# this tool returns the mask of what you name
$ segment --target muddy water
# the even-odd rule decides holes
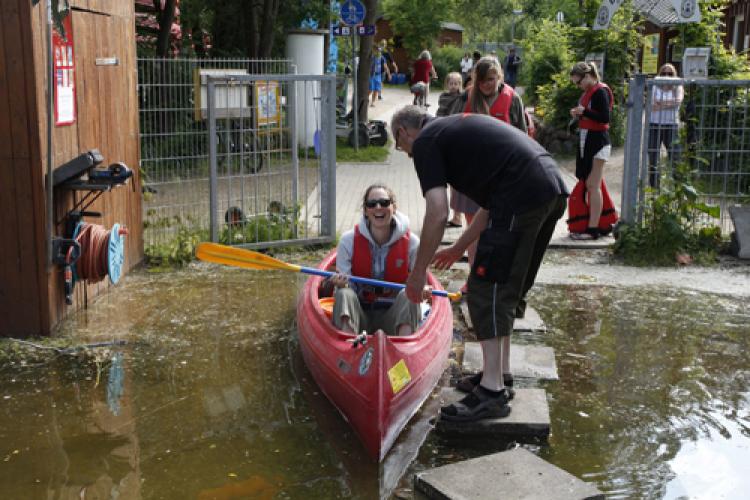
[[[133,273],[114,291],[65,323],[61,332],[68,345],[124,339],[129,343],[67,354],[5,344],[0,373],[0,484],[3,499],[62,498],[376,498],[391,489],[408,498],[412,472],[515,445],[511,443],[455,443],[430,433],[422,444],[435,403],[411,425],[383,467],[370,465],[351,432],[311,382],[298,352],[293,321],[296,297],[303,279],[295,274],[232,270],[199,265],[184,271],[159,275]],[[549,286],[536,289],[532,302],[550,327],[548,333],[519,336],[517,342],[544,343],[555,348],[561,381],[546,384],[553,422],[549,445],[526,445],[545,459],[598,486],[614,498],[745,498],[750,482],[750,362],[747,357],[750,334],[750,312],[744,300],[661,289]]]

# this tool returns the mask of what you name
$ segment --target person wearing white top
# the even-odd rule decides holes
[[[470,52],[466,52],[460,63],[462,79],[462,84],[465,84],[471,73],[474,63],[469,53]]]
[[[670,165],[679,160],[679,141],[677,132],[679,123],[679,109],[683,100],[684,92],[682,85],[656,85],[652,87],[651,109],[649,123],[648,154],[649,166],[649,185],[654,188],[658,188],[659,182],[659,170],[658,165],[662,144],[666,148]],[[661,67],[656,80],[678,78],[677,72],[672,64],[667,63]]]

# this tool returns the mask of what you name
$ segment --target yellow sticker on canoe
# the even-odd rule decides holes
[[[406,386],[411,380],[411,376],[405,361],[402,359],[391,368],[388,372],[389,379],[392,387],[393,393],[396,394]]]

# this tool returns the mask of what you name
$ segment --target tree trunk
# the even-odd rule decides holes
[[[359,104],[359,113],[358,118],[360,122],[368,122],[369,81],[369,77],[373,44],[373,36],[357,36],[360,44],[359,50],[358,80],[357,85]],[[364,0],[366,12],[363,25],[374,25],[376,20],[378,0]]]
[[[159,32],[156,47],[156,53],[157,57],[164,58],[168,57],[170,48],[171,28],[174,20],[176,0],[166,0],[165,5],[163,10],[160,9],[160,3],[158,0],[154,0],[154,4],[157,9],[158,13]]]
[[[274,27],[278,14],[280,0],[264,0],[264,9],[259,40],[259,49],[258,56],[261,58],[266,58],[270,57],[272,51],[274,38]]]

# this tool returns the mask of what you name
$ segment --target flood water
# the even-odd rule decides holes
[[[436,399],[411,423],[383,466],[371,465],[352,433],[311,381],[298,350],[294,322],[296,297],[305,278],[294,273],[247,271],[196,264],[186,270],[154,275],[141,271],[129,275],[117,288],[65,322],[60,332],[67,346],[124,339],[128,344],[85,350],[74,355],[6,342],[0,343],[0,496],[5,499],[141,498],[146,499],[229,498],[377,498],[388,491],[409,499],[413,472],[507,448],[515,443],[471,443],[444,439],[430,431],[429,417],[437,412]],[[613,498],[748,498],[750,461],[750,311],[744,300],[663,289],[550,286],[536,288],[531,301],[547,324],[549,331],[518,336],[514,342],[547,344],[555,349],[560,381],[544,383],[551,410],[552,432],[548,444],[523,444],[543,458],[600,488]]]

